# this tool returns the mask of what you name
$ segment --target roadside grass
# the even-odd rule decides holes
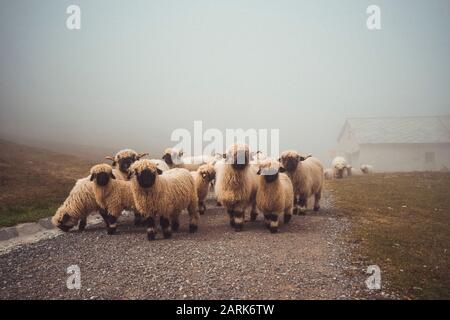
[[[75,183],[76,179],[87,176],[91,163],[74,157],[45,150],[16,144],[2,140],[0,140],[0,227],[11,226],[19,223],[36,221],[44,217],[52,216],[68,194]]]
[[[359,244],[359,252],[354,252],[358,257],[364,259],[367,264],[375,264],[381,267],[382,282],[386,279],[390,289],[399,294],[401,298],[412,299],[450,299],[450,173],[388,173],[365,176],[356,176],[340,180],[327,181],[326,184],[334,198],[336,207],[352,222],[352,231],[347,240]]]

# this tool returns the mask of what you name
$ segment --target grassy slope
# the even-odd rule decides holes
[[[343,180],[327,181],[327,187],[331,189],[337,205],[352,222],[352,235],[349,235],[351,241],[360,242],[360,256],[366,257],[367,263],[380,265],[383,279],[388,281],[391,287],[404,298],[443,299],[450,299],[450,173],[403,173],[401,174],[381,174],[353,177]]]
[[[55,211],[65,198],[74,184],[75,180],[88,174],[91,163],[74,157],[36,148],[15,144],[0,139],[0,226],[8,226],[23,222],[35,221],[40,218],[53,215]]]

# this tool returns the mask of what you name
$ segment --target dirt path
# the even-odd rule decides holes
[[[348,223],[332,209],[326,193],[320,213],[307,212],[304,216],[294,216],[289,225],[281,225],[279,234],[270,234],[263,226],[261,215],[255,223],[247,222],[242,233],[236,233],[229,226],[224,208],[211,207],[214,203],[209,203],[207,213],[203,217],[197,234],[187,234],[187,217],[183,215],[180,231],[169,240],[162,240],[159,232],[157,241],[147,242],[144,228],[135,228],[129,218],[119,226],[119,234],[109,237],[102,225],[93,226],[81,233],[76,231],[51,239],[23,246],[0,257],[0,299],[174,299],[346,299],[354,297],[356,292],[363,288],[365,276],[361,271],[356,272],[357,276],[348,276],[356,269],[345,258],[349,256],[347,247],[339,237],[348,230]],[[79,265],[81,272],[81,290],[70,290],[66,288],[67,268],[71,265]]]

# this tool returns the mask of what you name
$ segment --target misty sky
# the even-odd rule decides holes
[[[381,1],[377,0],[317,1],[249,1],[196,1],[192,0],[124,1],[0,0],[0,132],[39,139],[121,148],[130,147],[156,155],[162,154],[163,148],[171,145],[170,134],[176,128],[193,129],[193,120],[203,120],[206,128],[280,128],[281,149],[293,149],[314,154],[328,161],[328,153],[335,145],[338,134],[347,117],[422,115],[450,114],[450,1]],[[71,4],[80,5],[82,12],[82,30],[72,32],[66,28],[66,7]],[[382,31],[369,31],[366,27],[366,9],[371,3],[381,6]]]

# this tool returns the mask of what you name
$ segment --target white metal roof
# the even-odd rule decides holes
[[[347,125],[349,126],[352,133],[358,143],[369,143],[373,144],[378,143],[450,143],[450,116],[443,116],[439,117],[415,117],[381,118],[349,118],[343,128],[339,136],[339,141]]]

